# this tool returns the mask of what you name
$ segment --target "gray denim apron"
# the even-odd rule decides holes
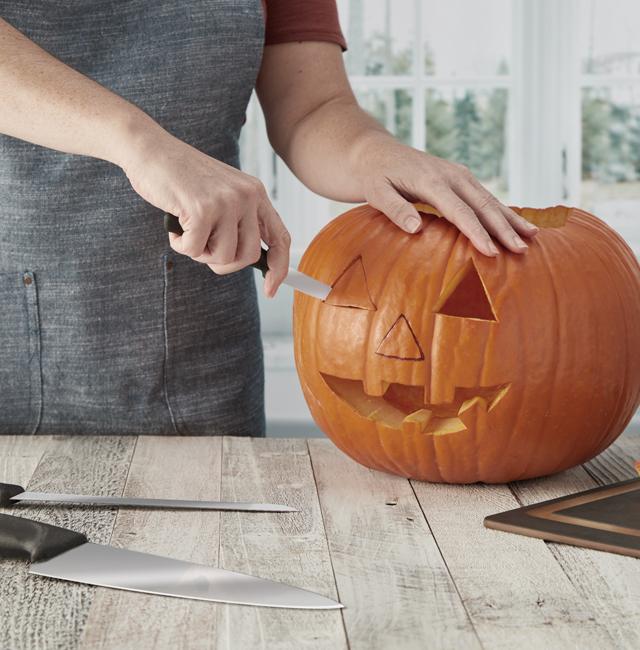
[[[159,211],[139,198],[120,168],[99,160],[56,152],[0,135],[0,434],[125,434],[264,435],[262,351],[253,271],[248,269],[225,277],[217,277],[205,266],[171,252]],[[261,0],[67,0],[63,3],[40,0],[0,0],[0,15],[59,59],[141,107],[171,133],[219,160],[238,167],[238,137],[261,61],[264,27]]]

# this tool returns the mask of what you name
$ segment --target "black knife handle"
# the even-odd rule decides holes
[[[83,534],[63,528],[24,518],[4,514],[0,514],[0,557],[26,559],[32,562],[44,560],[54,557],[66,551],[86,543],[87,539]]]
[[[11,498],[23,492],[24,492],[24,488],[18,485],[5,483],[0,483],[0,507],[8,507],[13,505],[17,502],[11,501]]]
[[[164,213],[164,222],[165,230],[178,235],[182,235],[184,231],[179,222],[178,217],[168,213]],[[267,253],[268,249],[262,246],[262,251],[259,260],[250,265],[259,270],[264,277],[269,269],[267,262]]]

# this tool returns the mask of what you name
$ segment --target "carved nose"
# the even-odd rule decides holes
[[[400,315],[379,343],[376,350],[376,354],[386,357],[403,360],[424,360],[424,354],[407,318],[402,313]]]

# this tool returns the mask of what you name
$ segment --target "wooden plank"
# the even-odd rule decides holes
[[[339,592],[346,609],[343,613],[350,649],[424,648],[479,648],[480,644],[408,481],[402,478],[367,469],[354,462],[326,440],[308,440],[309,447]]]
[[[221,493],[223,499],[283,503],[299,508],[298,513],[226,513],[221,521],[220,564],[225,568],[276,580],[311,590],[335,599],[337,594],[314,480],[305,440],[224,438]],[[338,610],[313,611],[224,606],[219,608],[217,648],[265,648],[282,650],[306,648],[336,650],[347,647],[341,614]]]
[[[603,485],[622,480],[633,478],[638,476],[633,464],[635,460],[640,460],[640,429],[629,428],[614,444],[594,459],[585,465],[585,468],[598,484]]]
[[[29,575],[27,563],[9,560],[0,562],[0,648],[76,648],[91,601],[98,588]],[[135,442],[133,437],[94,437],[74,436],[53,438],[41,459],[27,487],[31,490],[113,495],[121,494]],[[114,509],[78,507],[34,506],[15,508],[12,513],[82,532],[93,542],[105,543],[109,540],[116,513]]]
[[[216,633],[216,605],[212,603],[103,589],[94,596],[80,648],[156,648],[212,648]],[[124,492],[126,496],[219,500],[221,439],[209,437],[163,437],[139,437]],[[121,509],[118,513],[111,541],[112,545],[214,566],[218,566],[218,547],[220,516],[219,512],[139,509]]]
[[[549,543],[549,549],[581,596],[590,606],[600,624],[606,628],[615,642],[616,647],[634,649],[640,647],[640,562],[634,558],[561,544]],[[513,484],[512,489],[523,506],[593,488],[598,484],[604,484],[636,477],[632,462],[633,458],[640,458],[640,436],[625,435],[605,452],[588,464],[589,472],[584,468],[578,467],[554,476],[536,480]],[[601,479],[596,481],[593,476]]]
[[[26,486],[34,472],[41,458],[51,441],[50,436],[0,436],[0,481],[7,483],[13,483]],[[0,512],[9,512],[9,509],[0,509]]]
[[[486,529],[483,525],[484,516],[519,506],[508,485],[453,485],[412,482],[419,501],[481,641],[486,648],[574,648],[602,650],[615,647],[614,641],[604,626],[597,620],[591,607],[586,603],[542,540]]]

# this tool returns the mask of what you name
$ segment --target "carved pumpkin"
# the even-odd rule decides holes
[[[316,423],[342,450],[365,466],[417,479],[441,482],[504,482],[549,474],[588,460],[606,448],[622,432],[640,403],[640,268],[631,250],[613,230],[594,216],[580,210],[564,207],[517,210],[542,228],[524,256],[504,252],[493,259],[476,252],[466,237],[429,206],[419,205],[424,228],[417,236],[402,232],[374,208],[364,204],[334,219],[316,236],[301,260],[300,270],[334,287],[324,303],[297,292],[294,305],[295,360],[304,395]]]

